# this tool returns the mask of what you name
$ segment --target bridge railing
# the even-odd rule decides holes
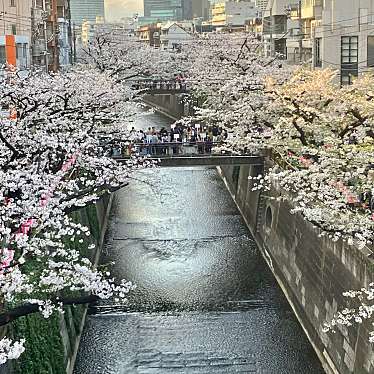
[[[139,80],[141,81],[135,81],[132,83],[132,87],[137,90],[158,91],[177,91],[186,92],[187,90],[187,86],[185,82],[175,81],[143,81]]]
[[[179,157],[210,156],[214,156],[212,152],[214,148],[222,145],[222,142],[209,142],[198,141],[194,142],[181,142],[147,143],[131,143],[124,146],[112,147],[112,157],[129,157],[133,154],[136,154],[160,158],[165,157],[171,158],[172,157]]]

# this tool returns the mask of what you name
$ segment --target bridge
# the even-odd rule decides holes
[[[133,82],[131,87],[136,90],[140,90],[143,93],[152,95],[163,94],[180,94],[188,92],[187,84],[185,82],[172,80],[168,81],[164,80],[139,80]]]
[[[134,156],[145,157],[150,160],[159,161],[159,166],[164,167],[210,166],[237,165],[264,165],[264,157],[251,154],[239,155],[235,155],[227,153],[215,153],[213,149],[222,143],[204,142],[197,142],[189,143],[173,142],[171,143],[136,143],[124,148],[117,148],[112,150],[112,157],[119,162],[128,162]]]

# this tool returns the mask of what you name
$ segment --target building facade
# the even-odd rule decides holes
[[[270,0],[255,0],[255,4],[257,8],[261,11],[264,11],[266,8],[269,1]]]
[[[32,30],[31,15],[32,4],[31,0],[2,0],[1,6],[0,27],[0,67],[7,65],[15,67],[21,70],[26,69],[31,65],[31,58],[30,51]]]
[[[150,46],[155,48],[159,48],[160,46],[160,38],[161,28],[159,25],[155,24],[152,24],[144,26],[138,28],[137,33],[139,37],[140,41]]]
[[[353,83],[353,79],[362,73],[374,71],[374,0],[303,0],[291,3],[287,0],[269,0],[266,9],[263,14],[263,37],[266,53],[273,55],[278,53],[286,59],[289,64],[308,64],[315,68],[330,68],[338,72],[338,79],[342,85]]]
[[[32,27],[33,31],[32,38],[32,65],[36,68],[42,68],[49,72],[67,68],[72,62],[72,29],[71,25],[69,0],[33,0],[32,9]]]
[[[262,38],[263,38],[265,54],[269,56],[277,56],[283,59],[293,60],[295,51],[288,47],[287,44],[293,39],[295,35],[298,35],[299,26],[297,18],[293,17],[286,11],[289,7],[289,0],[269,0],[264,11],[262,12],[263,32]]]
[[[192,19],[199,18],[203,20],[208,20],[209,18],[209,13],[210,5],[209,0],[191,0],[192,10]]]
[[[155,22],[160,21],[173,20],[177,21],[185,19],[192,19],[193,15],[193,0],[144,0],[144,16],[145,18]],[[206,0],[200,0],[201,2]]]
[[[212,5],[212,26],[244,26],[247,20],[251,19],[256,17],[258,13],[258,9],[256,7],[254,2],[248,2],[244,1],[240,2],[230,1],[222,1],[224,2],[219,2]]]
[[[339,77],[341,85],[350,84],[355,77],[362,73],[374,70],[374,0],[340,0],[339,7],[334,0],[316,1],[309,0],[309,8],[304,4],[303,9],[306,15],[306,11],[309,10],[310,21],[313,26],[308,37],[312,54],[311,64],[316,68],[328,68],[337,69],[339,73]]]
[[[88,21],[92,24],[103,23],[105,19],[105,15],[104,0],[70,0],[71,13],[71,17],[73,24],[77,25],[81,25],[84,21]]]
[[[179,24],[170,22],[163,25],[161,25],[160,43],[161,49],[167,50],[171,50],[180,51],[182,50],[184,44],[192,40],[193,38],[192,34],[180,25]]]

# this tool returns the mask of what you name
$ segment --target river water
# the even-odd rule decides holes
[[[323,373],[320,363],[271,273],[264,262],[245,224],[217,172],[212,168],[161,168],[156,170],[140,171],[129,186],[115,194],[102,261],[104,264],[115,260],[114,275],[135,281],[138,287],[130,296],[127,307],[105,304],[91,307],[83,335],[74,374],[214,374],[218,373],[309,374]],[[167,124],[165,118],[157,117],[158,125]]]

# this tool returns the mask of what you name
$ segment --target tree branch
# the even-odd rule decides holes
[[[14,308],[4,312],[0,314],[0,326],[4,326],[17,319],[21,317],[25,316],[39,312],[39,304],[33,304],[29,303]],[[64,298],[51,300],[54,304],[61,303],[65,306],[72,305],[77,305],[88,304],[99,300],[99,297],[94,295],[86,295],[88,296],[83,296],[72,298]]]

